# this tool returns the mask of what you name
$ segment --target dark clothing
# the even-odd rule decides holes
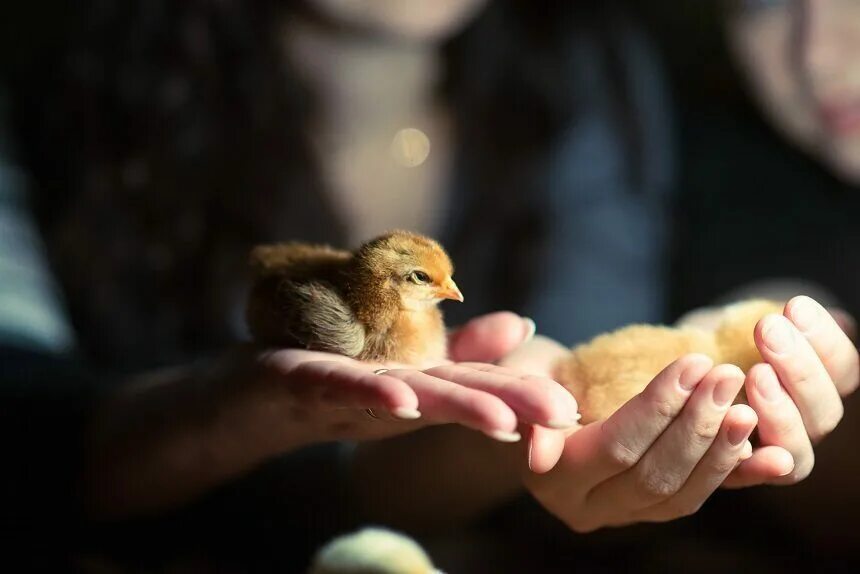
[[[564,127],[547,152],[518,183],[522,189],[504,210],[493,210],[492,199],[471,193],[480,186],[470,168],[469,146],[461,142],[442,237],[458,266],[457,282],[468,295],[466,305],[449,308],[448,321],[453,325],[477,314],[507,308],[533,317],[540,332],[570,344],[632,321],[651,322],[663,319],[663,283],[673,165],[669,106],[658,69],[645,41],[633,27],[621,26],[614,52],[621,55],[622,71],[641,139],[641,168],[632,172],[625,130],[630,127],[618,118],[608,58],[597,39],[588,34],[571,38],[562,71],[578,89],[575,121]],[[99,547],[107,546],[135,560],[199,547],[204,555],[264,562],[257,567],[266,570],[283,559],[288,572],[327,537],[347,525],[345,478],[340,469],[335,446],[323,446],[273,462],[249,477],[223,487],[197,503],[156,520],[98,528],[86,539]],[[31,348],[46,354],[16,355],[14,368],[27,381],[23,398],[14,398],[10,358],[4,360],[2,407],[16,411],[3,441],[15,438],[14,427],[39,429],[38,436],[20,442],[10,479],[15,484],[1,495],[18,500],[21,510],[11,516],[32,535],[44,521],[42,514],[28,514],[27,509],[47,491],[57,497],[43,499],[48,519],[82,528],[72,504],[83,430],[95,396],[91,380],[102,381],[100,374],[82,382],[66,376],[66,367],[46,361],[68,321],[54,310],[48,328],[34,334],[48,338]],[[284,228],[290,238],[314,241],[338,241],[338,226],[332,217],[320,217],[319,200],[293,192]],[[45,277],[45,264],[32,242],[22,242],[34,255],[21,259],[21,250],[0,251],[0,263],[14,260],[19,267],[38,269],[34,276]],[[7,309],[37,309],[57,309],[56,302],[44,297],[44,307],[23,296],[38,292],[23,283],[13,291]],[[20,345],[30,334],[0,325],[6,346]],[[148,357],[120,357],[118,363],[147,365]],[[331,477],[331,484],[307,484],[309,475]],[[241,293],[225,313],[241,316]],[[97,328],[75,341],[92,345]],[[28,224],[28,214],[18,210],[14,222]],[[46,392],[33,381],[37,378],[50,388]],[[243,337],[238,318],[235,339]],[[100,351],[114,349],[111,340]],[[50,437],[62,438],[51,447]],[[319,472],[302,472],[311,466]]]
[[[683,143],[686,155],[679,185],[682,190],[677,222],[679,229],[673,278],[671,282],[673,315],[710,304],[732,290],[763,279],[783,278],[813,283],[834,295],[840,305],[857,318],[860,311],[860,227],[856,224],[860,206],[860,191],[838,180],[806,155],[788,145],[751,110],[691,113],[684,123]]]

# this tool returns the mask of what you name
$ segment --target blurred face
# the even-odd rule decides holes
[[[853,183],[860,184],[860,0],[731,0],[734,10],[729,21],[729,39],[736,57],[744,70],[755,96],[772,122],[790,140],[815,156],[839,176]]]
[[[311,7],[320,13],[340,24],[369,32],[408,40],[423,41],[440,41],[456,33],[486,4],[487,0],[306,0]]]

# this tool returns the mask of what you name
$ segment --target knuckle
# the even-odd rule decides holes
[[[594,521],[581,516],[574,516],[576,517],[571,517],[564,521],[567,526],[573,531],[580,534],[585,534],[593,532],[599,528],[599,525],[594,522]]]
[[[712,419],[696,420],[691,429],[693,438],[701,444],[711,444],[719,432],[720,422]]]
[[[814,425],[809,425],[813,428],[808,429],[810,438],[814,441],[818,441],[822,439],[836,428],[841,421],[844,415],[844,408],[841,402],[827,414],[816,420]]]
[[[697,513],[703,505],[703,501],[679,501],[671,500],[667,502],[667,520],[691,516]]]
[[[660,500],[665,499],[677,493],[680,488],[679,481],[674,478],[653,471],[649,472],[637,473],[636,489],[642,497],[648,500]]]
[[[604,448],[609,459],[613,465],[622,469],[628,469],[634,467],[640,458],[636,452],[619,440],[615,439],[608,439]]]
[[[789,436],[793,434],[797,431],[799,423],[796,416],[792,417],[783,415],[774,416],[769,422],[769,426],[772,432],[778,436]]]
[[[794,470],[781,479],[783,484],[796,484],[806,479],[811,473],[812,469],[812,465],[797,465]]]
[[[691,516],[695,514],[700,510],[703,505],[703,501],[699,501],[694,503],[683,505],[681,509],[681,514],[678,516]]]
[[[737,462],[737,458],[721,457],[711,463],[710,468],[713,475],[718,476],[724,476],[729,474],[735,467]]]
[[[677,413],[674,403],[670,400],[663,397],[653,397],[649,399],[651,410],[666,422],[673,420]]]

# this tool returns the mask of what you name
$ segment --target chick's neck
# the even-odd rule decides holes
[[[360,322],[371,332],[384,332],[390,329],[403,309],[399,293],[392,285],[390,278],[378,275],[371,270],[359,268],[353,270],[349,275],[346,287],[346,297],[349,305]]]

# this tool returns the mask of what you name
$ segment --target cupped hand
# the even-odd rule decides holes
[[[748,371],[745,386],[748,401],[759,417],[758,433],[761,445],[727,480],[726,486],[739,487],[765,483],[776,484],[792,484],[804,479],[812,470],[814,463],[813,445],[832,431],[843,417],[842,398],[855,390],[860,380],[860,361],[857,350],[843,328],[854,323],[842,313],[832,314],[811,298],[799,295],[785,305],[783,315],[767,315],[756,325],[755,341],[764,361]]]
[[[744,383],[743,372],[731,365],[713,366],[711,360],[701,355],[690,355],[675,361],[656,377],[647,388],[608,418],[579,428],[560,441],[556,433],[549,433],[541,427],[531,427],[529,440],[531,472],[525,474],[525,484],[540,503],[574,530],[584,532],[607,526],[646,521],[664,521],[694,513],[741,461],[750,456],[752,449],[748,439],[757,422],[756,413],[746,405],[732,405],[732,400]],[[553,342],[539,338],[503,361],[526,370],[541,372],[569,351]]]
[[[562,387],[550,379],[484,363],[467,362],[476,359],[488,362],[508,353],[533,334],[533,324],[511,313],[495,313],[475,319],[450,335],[450,355],[453,360],[435,365],[414,366],[360,362],[340,355],[294,349],[270,351],[255,358],[259,373],[252,400],[258,431],[265,428],[274,449],[334,440],[362,440],[389,437],[429,425],[455,423],[477,430],[499,441],[512,442],[519,440],[518,426],[522,423],[569,429],[577,419],[576,402]]]

